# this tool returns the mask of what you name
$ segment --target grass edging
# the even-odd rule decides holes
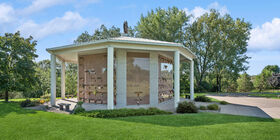
[[[95,110],[82,112],[75,114],[78,115],[87,117],[100,118],[112,118],[121,117],[138,116],[156,115],[163,115],[172,114],[172,112],[169,112],[157,109],[158,108],[150,108],[146,109],[142,108],[138,109],[128,109],[124,108],[124,109],[105,110]]]

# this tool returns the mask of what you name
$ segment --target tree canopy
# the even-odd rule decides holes
[[[94,35],[91,35],[86,31],[77,37],[77,39],[73,42],[75,43],[88,42],[94,40],[109,39],[107,38],[117,37],[121,36],[120,28],[113,26],[112,27],[108,29],[105,25],[101,25],[100,28],[96,29],[93,34]],[[135,32],[130,26],[128,29],[128,36],[134,36],[134,32]]]
[[[246,54],[247,50],[247,44],[249,39],[251,24],[243,20],[238,18],[234,19],[228,15],[221,16],[220,13],[212,9],[210,13],[206,13],[197,19],[191,24],[186,28],[186,46],[189,47],[196,54],[197,58],[195,61],[195,67],[197,72],[196,77],[196,83],[197,87],[199,87],[207,74],[211,74],[215,75],[216,83],[216,91],[221,91],[221,81],[223,77],[230,78],[234,80],[234,81],[238,78],[239,72],[247,70],[248,67],[244,64],[246,64],[249,58]]]
[[[152,10],[148,12],[147,16],[141,15],[140,21],[138,22],[136,28],[135,26],[136,32],[136,36],[139,37],[151,39],[158,40],[173,42],[179,42],[183,44],[185,31],[184,28],[188,23],[189,18],[183,10],[180,10],[176,7],[171,7],[173,8],[169,8],[166,10],[161,8],[157,8],[156,11]]]
[[[35,58],[38,56],[35,54],[36,50],[35,47],[37,43],[33,39],[32,37],[26,38],[24,38],[20,36],[20,32],[15,32],[17,33],[6,33],[4,36],[0,36],[0,60],[1,58],[0,65],[0,85],[1,91],[5,91],[5,101],[8,101],[8,93],[11,91],[20,91],[27,92],[31,90],[32,90],[33,84],[34,83],[35,83],[37,79],[35,75]]]
[[[238,88],[239,93],[240,92],[247,92],[253,89],[253,82],[252,84],[250,76],[246,73],[245,73],[241,75],[240,76],[237,80]]]

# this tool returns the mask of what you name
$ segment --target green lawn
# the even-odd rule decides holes
[[[194,98],[198,96],[209,95],[209,93],[194,93]],[[210,98],[211,102],[219,102],[219,100],[213,98],[207,97]],[[183,98],[185,98],[185,95],[191,95],[188,93],[186,94],[181,94],[179,95]]]
[[[215,140],[220,139],[242,139],[246,140],[251,139],[253,140],[262,139],[268,140],[279,139],[280,120],[266,119],[250,117],[205,113],[178,115],[170,115],[148,116],[132,117],[108,119],[90,118],[80,116],[60,114],[38,111],[21,109],[16,103],[6,103],[0,102],[0,139],[6,139],[4,140],[15,139],[84,139],[133,139],[202,139],[204,140],[211,139]]]
[[[16,102],[20,102],[26,100],[26,98],[19,98],[17,99],[9,99],[9,101]],[[39,98],[28,98],[31,100],[37,100],[41,98]],[[0,103],[2,101],[4,101],[4,99],[0,99]]]

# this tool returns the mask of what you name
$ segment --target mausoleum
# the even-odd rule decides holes
[[[187,48],[183,44],[140,38],[128,37],[124,34],[123,36],[101,40],[50,48],[46,49],[51,55],[51,105],[56,105],[56,58],[61,62],[61,93],[62,99],[65,98],[65,62],[74,63],[78,64],[78,76],[77,80],[78,90],[77,96],[78,100],[86,103],[107,105],[107,109],[134,107],[156,107],[161,103],[168,102],[170,99],[174,101],[174,107],[176,107],[180,99],[180,63],[185,62],[190,63],[190,89],[191,101],[194,97],[194,60],[196,56]]]

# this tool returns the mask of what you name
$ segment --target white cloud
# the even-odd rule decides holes
[[[64,3],[68,0],[34,0],[31,5],[30,5],[22,10],[21,13],[24,14],[31,14],[35,12],[37,12],[50,7],[60,4]]]
[[[199,6],[197,6],[192,10],[190,10],[187,8],[182,9],[185,11],[187,15],[192,15],[192,16],[190,19],[191,24],[193,22],[199,17],[206,13],[209,13],[210,11],[210,9],[215,9],[222,15],[224,15],[230,12],[228,10],[226,7],[227,6],[222,6],[217,2],[215,2],[210,4],[206,7],[208,8],[203,8]]]
[[[271,22],[267,22],[262,25],[252,29],[251,32],[251,37],[249,41],[248,46],[249,50],[280,50],[280,18],[274,18]]]
[[[217,2],[213,2],[215,3],[210,3],[212,4],[208,5],[208,9],[216,9],[221,13],[219,14],[224,15],[228,13],[229,13],[229,12],[226,6],[222,6]]]
[[[7,4],[3,3],[1,4],[0,5],[0,23],[6,23],[10,22],[14,20],[14,16],[15,12],[12,6],[11,6]]]
[[[81,28],[85,26],[91,21],[91,23],[97,22],[97,19],[92,20],[81,17],[81,16],[79,13],[75,12],[66,12],[63,17],[58,17],[51,20],[45,23],[40,24],[33,22],[35,21],[30,20],[24,23],[16,29],[19,30],[26,36],[32,35],[35,39],[41,38],[52,34],[62,33],[63,32],[76,30]]]

